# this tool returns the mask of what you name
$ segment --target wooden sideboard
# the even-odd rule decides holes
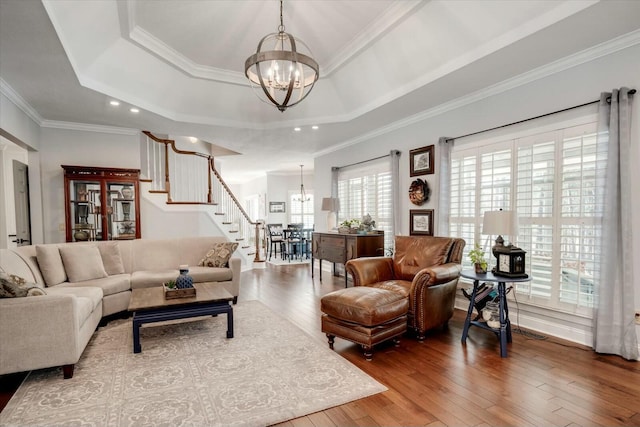
[[[361,257],[383,256],[384,252],[384,232],[381,231],[376,234],[344,234],[333,232],[314,232],[312,236],[312,257],[311,261],[312,271],[312,279],[314,275],[313,272],[314,259],[319,259],[320,281],[322,281],[322,260],[326,260],[333,263],[333,271],[335,276],[335,263],[345,264],[349,260]],[[347,285],[347,275],[345,271],[345,288]]]

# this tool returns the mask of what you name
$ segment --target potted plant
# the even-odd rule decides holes
[[[476,243],[473,249],[469,253],[469,259],[474,263],[475,269],[476,274],[484,274],[487,272],[487,268],[488,264],[485,258],[485,251],[481,249],[479,245]]]

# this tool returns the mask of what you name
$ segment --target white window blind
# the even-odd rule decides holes
[[[466,255],[476,242],[486,249],[489,255],[496,236],[481,235],[483,213],[488,210],[516,209],[519,217],[519,234],[514,243],[527,251],[527,270],[534,280],[516,285],[519,300],[561,311],[590,315],[593,304],[593,280],[598,274],[598,263],[601,247],[601,218],[602,206],[597,206],[596,194],[601,188],[606,156],[596,155],[596,127],[595,122],[544,133],[529,130],[530,135],[497,143],[478,142],[454,147],[452,154],[452,171],[451,234],[466,239],[464,266],[471,267]],[[491,256],[490,264],[495,264],[495,258]]]
[[[340,210],[338,214],[338,223],[348,219],[361,219],[365,214],[369,214],[376,223],[376,229],[385,231],[385,248],[391,248],[393,243],[392,223],[393,219],[392,202],[392,182],[390,159],[386,157],[381,159],[350,167],[340,169],[338,173],[338,196],[340,200]]]
[[[289,223],[296,224],[302,223],[305,228],[314,228],[314,201],[313,194],[309,192],[306,192],[304,202],[301,201],[302,197],[300,193],[290,193],[289,198]]]

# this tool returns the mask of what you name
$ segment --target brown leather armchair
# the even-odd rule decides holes
[[[346,263],[346,271],[352,275],[355,286],[366,286],[391,290],[409,297],[408,327],[415,330],[418,340],[422,341],[427,330],[446,325],[453,314],[455,297],[461,266],[461,261],[465,240],[458,238],[420,236],[395,236],[395,249],[393,257],[360,258],[351,260]]]

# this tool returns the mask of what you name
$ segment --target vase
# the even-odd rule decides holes
[[[123,186],[123,188],[121,190],[122,197],[125,199],[132,199],[133,197],[133,190],[131,186]]]
[[[123,217],[122,220],[125,221],[129,221],[130,219],[131,203],[129,202],[122,202],[121,206],[122,208],[123,213]]]
[[[176,287],[180,289],[191,288],[193,287],[193,278],[188,274],[189,270],[187,265],[180,265],[180,275],[176,279]]]
[[[475,268],[475,273],[478,274],[486,274],[487,272],[487,270],[486,265],[484,268],[483,265],[479,263],[476,263],[474,264]]]
[[[77,206],[77,210],[80,224],[87,224],[88,222],[89,208],[87,204],[78,204]]]
[[[76,242],[77,241],[88,241],[89,239],[89,233],[83,230],[76,230],[73,235]]]

